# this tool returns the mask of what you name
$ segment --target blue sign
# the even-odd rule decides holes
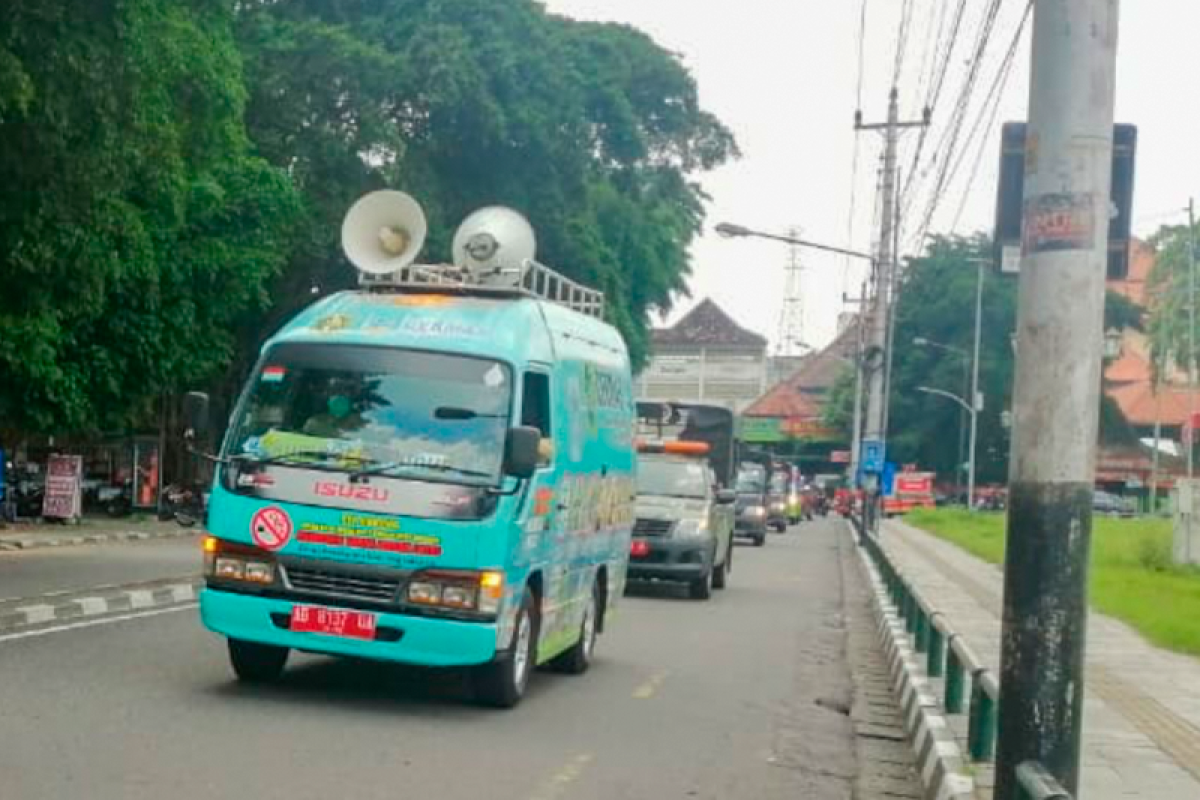
[[[861,444],[860,466],[863,472],[878,473],[883,472],[886,454],[885,443],[879,440],[863,440]]]
[[[893,497],[895,490],[895,479],[897,471],[895,462],[886,462],[884,466],[881,482],[881,493],[886,497]]]

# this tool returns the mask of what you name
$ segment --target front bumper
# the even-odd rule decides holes
[[[313,652],[437,667],[474,665],[493,661],[497,651],[497,622],[469,622],[382,612],[377,612],[377,639],[367,641],[310,633],[292,632],[286,628],[295,602],[289,600],[270,598],[206,588],[200,592],[200,608],[203,624],[210,630],[231,638]],[[334,603],[316,603],[335,607]]]
[[[657,580],[689,582],[708,575],[712,570],[713,539],[681,540],[651,537],[634,537],[635,541],[645,541],[650,549],[647,555],[630,559],[627,574],[628,580]]]
[[[768,520],[766,516],[758,517],[738,516],[735,521],[735,527],[734,532],[735,536],[756,537],[766,533]]]

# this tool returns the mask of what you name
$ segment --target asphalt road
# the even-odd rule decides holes
[[[196,575],[200,573],[201,559],[198,534],[194,537],[35,549],[24,551],[7,551],[0,554],[0,601],[120,584]]]
[[[737,547],[729,588],[705,603],[656,588],[628,598],[598,648],[598,660],[584,677],[538,673],[523,704],[511,711],[486,710],[469,704],[461,675],[303,656],[294,658],[281,686],[249,689],[232,682],[221,641],[202,630],[193,607],[22,638],[0,635],[0,793],[4,800],[254,798],[259,799],[488,798],[513,800],[687,798],[819,800],[849,798],[859,767],[848,709],[852,688],[843,613],[844,532],[822,521],[771,538],[765,548]]]

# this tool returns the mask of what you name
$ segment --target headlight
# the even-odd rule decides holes
[[[406,596],[409,603],[453,610],[475,611],[486,614],[498,613],[504,590],[504,574],[497,571],[450,571],[432,570],[417,574],[407,587]]]
[[[748,506],[745,511],[745,514],[750,517],[765,517],[767,512],[766,508],[760,505],[756,505],[754,506]]]
[[[203,542],[204,562],[204,575],[221,580],[253,583],[263,585],[275,583],[275,560],[269,553],[256,547],[224,541],[212,536],[206,536]]]
[[[786,510],[785,504],[781,502],[777,502],[772,504],[771,509],[774,512],[782,512]]]
[[[708,532],[707,520],[693,519],[686,519],[677,523],[675,527],[675,535],[679,538],[703,538],[707,536]]]

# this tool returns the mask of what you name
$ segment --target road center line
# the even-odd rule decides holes
[[[564,792],[581,776],[584,770],[594,759],[593,754],[580,754],[571,759],[568,763],[556,772],[531,796],[531,800],[555,800],[563,796]]]
[[[186,610],[195,609],[199,603],[192,602],[187,604],[110,617],[104,617],[82,622],[78,622],[33,630],[0,635],[0,643],[14,640],[37,637],[49,634],[143,618],[156,616]]]
[[[654,696],[657,691],[669,676],[669,672],[665,671],[660,671],[635,689],[632,695],[635,699],[648,699]]]

